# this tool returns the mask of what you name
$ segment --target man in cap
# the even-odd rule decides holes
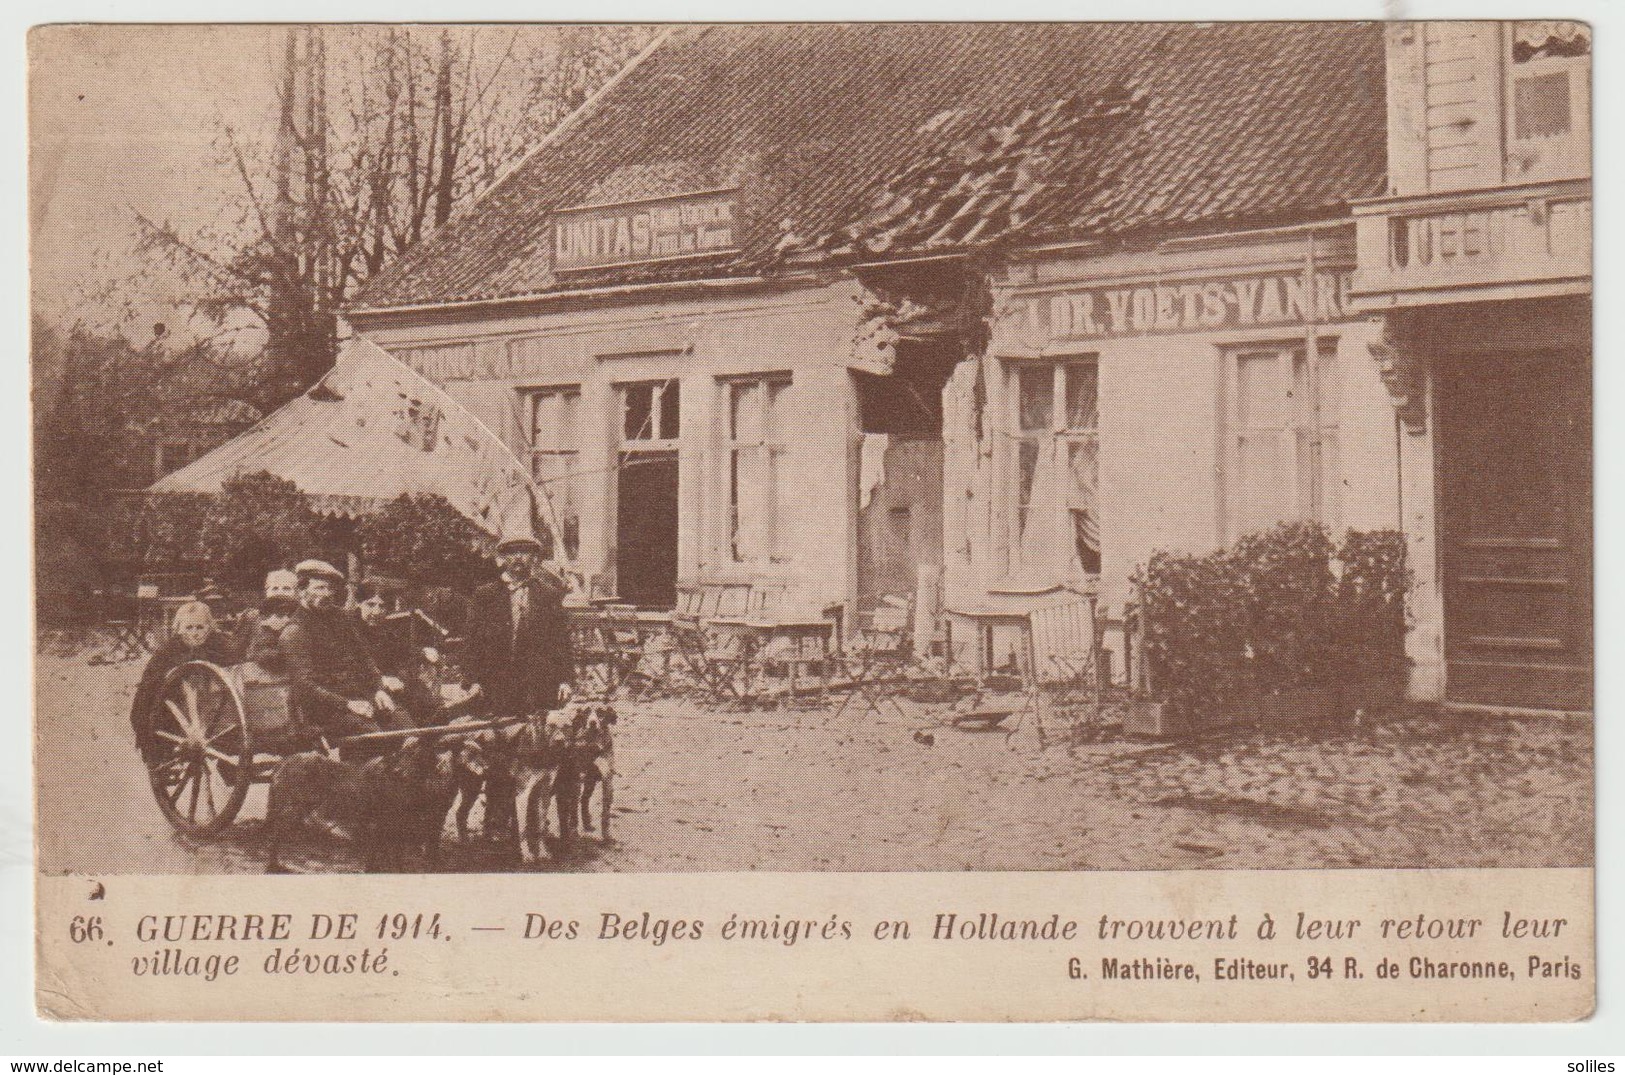
[[[279,647],[284,656],[295,699],[305,719],[335,737],[411,727],[389,693],[402,689],[401,681],[381,674],[351,619],[337,603],[337,594],[346,577],[333,566],[319,560],[305,560],[296,566],[299,607],[281,636]]]
[[[505,534],[497,550],[502,579],[476,589],[471,608],[466,655],[467,668],[485,692],[494,716],[522,716],[551,710],[559,706],[561,688],[570,682],[573,670],[570,635],[562,601],[567,587],[538,566],[542,545],[527,532]]]

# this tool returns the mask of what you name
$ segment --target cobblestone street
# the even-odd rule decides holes
[[[621,707],[613,844],[589,839],[563,868],[624,871],[1089,870],[1522,867],[1590,865],[1593,859],[1591,725],[1577,720],[1418,715],[1375,718],[1348,729],[1292,733],[1234,729],[1191,742],[1150,742],[1103,729],[1086,745],[1041,747],[1029,723],[1010,736],[938,725],[929,707],[911,707],[909,717],[824,709],[714,712],[671,699]],[[128,736],[127,709],[140,664],[88,666],[83,655],[39,657],[37,732],[41,869],[47,872],[252,872],[262,868],[257,819],[264,814],[264,789],[255,788],[238,824],[214,841],[194,842],[173,835],[156,806]],[[447,831],[446,869],[489,872],[516,868],[504,850],[481,841],[459,844]],[[296,866],[305,871],[357,870],[347,850],[312,838]]]

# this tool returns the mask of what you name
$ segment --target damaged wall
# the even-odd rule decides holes
[[[1400,491],[1395,414],[1368,346],[1380,337],[1380,325],[1343,310],[1341,287],[1353,252],[1347,228],[1331,232],[1267,236],[1014,266],[996,285],[997,316],[987,354],[961,362],[944,390],[946,594],[950,607],[1019,608],[1049,586],[1097,593],[1110,616],[1121,615],[1133,573],[1158,549],[1200,553],[1229,543],[1256,525],[1247,475],[1249,442],[1247,408],[1276,410],[1280,474],[1315,485],[1314,509],[1333,530],[1398,527]],[[1032,463],[1053,442],[1059,451],[1096,449],[1093,501],[1074,500]],[[1082,503],[1099,509],[1099,572],[1082,570],[1063,522]],[[1043,501],[1064,520],[1039,536],[1058,543],[1047,561],[1022,543],[1030,531],[1023,517]],[[1270,394],[1245,379],[1244,356],[1285,372]],[[1313,348],[1320,351],[1313,411],[1303,358]],[[1116,325],[1110,314],[1120,297],[1125,316]],[[1310,465],[1301,445],[1312,445],[1320,462]],[[1080,402],[1093,389],[1094,415]],[[1280,518],[1306,517],[1288,507]]]

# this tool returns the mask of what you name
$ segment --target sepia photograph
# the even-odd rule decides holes
[[[1593,864],[1590,27],[1577,21],[1503,22],[42,26],[29,35],[38,869],[43,875],[349,873],[1287,870],[1589,867]]]

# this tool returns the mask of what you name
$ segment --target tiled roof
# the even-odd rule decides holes
[[[371,282],[356,304],[360,309],[525,296],[557,290],[692,275],[752,274],[806,259],[900,257],[975,247],[1259,226],[1315,218],[1382,191],[1385,179],[1385,86],[1381,28],[1371,23],[1242,23],[776,25],[679,28],[598,100],[568,132],[531,156],[469,209]],[[736,187],[740,253],[702,263],[610,269],[556,279],[550,263],[551,210],[560,207]]]

